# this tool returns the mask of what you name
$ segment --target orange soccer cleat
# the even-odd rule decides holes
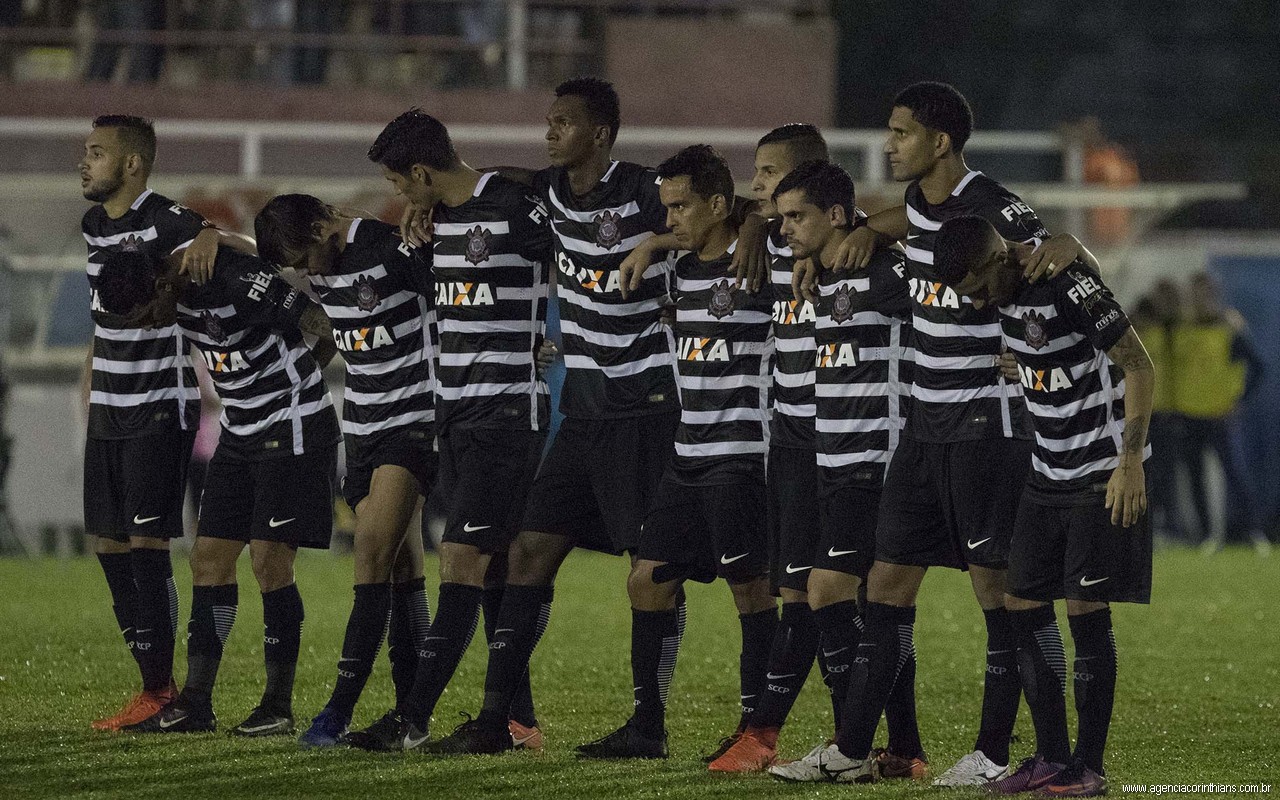
[[[126,726],[137,724],[153,716],[174,700],[177,695],[177,687],[171,683],[166,689],[139,692],[115,715],[92,722],[91,726],[94,730],[107,731],[117,731]]]

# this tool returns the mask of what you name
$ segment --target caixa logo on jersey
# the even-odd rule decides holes
[[[809,301],[799,301],[793,300],[776,300],[773,305],[773,320],[776,325],[790,325],[814,322],[816,318],[814,307]]]
[[[712,361],[728,362],[730,358],[730,347],[728,342],[723,339],[707,337],[680,337],[678,345],[678,359],[685,361],[705,362]]]
[[[435,302],[437,307],[454,306],[491,306],[495,304],[492,287],[488,283],[466,282],[442,282],[437,285],[437,293]]]
[[[340,351],[347,352],[367,351],[395,343],[394,338],[389,330],[384,326],[379,326],[342,330],[334,329],[332,333],[335,344]]]
[[[1020,365],[1021,382],[1025,389],[1032,391],[1047,392],[1052,392],[1073,387],[1073,383],[1065,370],[1057,367],[1038,370]]]
[[[577,267],[566,253],[560,251],[557,255],[557,266],[561,273],[578,282],[585,291],[596,293],[606,293],[621,290],[618,270],[591,270]]]
[[[235,372],[248,369],[250,365],[240,350],[227,352],[204,350],[199,350],[209,372],[214,374]]]
[[[916,302],[924,306],[959,309],[960,305],[960,296],[951,288],[940,282],[927,281],[916,278],[909,278],[909,284],[911,295]]]
[[[847,367],[857,365],[857,347],[852,343],[846,342],[837,344],[822,344],[818,346],[815,364],[815,368]]]

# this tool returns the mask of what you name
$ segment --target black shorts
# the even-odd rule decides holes
[[[329,547],[333,529],[334,476],[336,465],[336,445],[314,453],[250,460],[227,456],[219,446],[209,463],[200,504],[198,536],[244,542],[255,540],[283,543],[295,548],[303,547],[325,549]]]
[[[908,566],[941,566],[964,569],[971,565],[1000,569],[1007,567],[1008,549],[1021,494],[1030,471],[1031,441],[1002,438],[946,443],[925,443],[903,436],[892,457],[883,489],[876,545],[876,560]]]
[[[671,411],[658,414],[603,420],[565,419],[559,428],[530,491],[521,530],[571,537],[577,546],[614,554],[637,550],[641,527],[652,504],[665,467],[672,458],[679,411]]]
[[[439,436],[441,496],[449,503],[448,519],[443,537],[444,542],[470,545],[487,554],[505,551],[518,529],[547,435],[542,431],[489,428],[454,428]]]
[[[637,558],[664,563],[666,567],[654,570],[656,582],[685,578],[710,583],[718,576],[732,582],[742,582],[767,575],[769,567],[765,512],[765,486],[753,484],[692,486],[680,483],[668,475],[662,480],[654,506],[646,517],[640,536]]]
[[[1111,524],[1111,511],[1104,507],[1105,495],[1099,492],[1088,505],[1062,506],[1045,504],[1028,492],[1023,498],[1019,508],[1009,556],[1008,593],[1019,598],[1049,602],[1062,598],[1083,601],[1149,603],[1152,583],[1152,528],[1149,512],[1128,528]]]
[[[181,538],[184,534],[183,513],[188,469],[196,432],[174,429],[164,433],[126,439],[107,439],[87,438],[85,447],[83,503],[86,533],[125,543],[133,536],[163,539]]]
[[[815,451],[796,448],[770,446],[767,481],[768,488],[771,580],[775,586],[803,592],[807,589],[808,570],[813,566],[813,558],[820,537],[819,516],[819,477]]]
[[[854,575],[865,580],[875,557],[877,523],[882,491],[878,488],[848,486],[832,489],[819,500],[820,536],[811,562],[815,568]]]
[[[374,469],[384,465],[396,465],[408,470],[418,483],[418,491],[425,496],[430,492],[436,478],[437,460],[434,435],[430,430],[416,427],[404,427],[369,435],[345,437],[346,473],[342,486],[343,497],[353,510],[368,495]]]

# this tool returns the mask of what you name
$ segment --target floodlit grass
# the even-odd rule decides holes
[[[535,695],[547,743],[546,753],[442,760],[416,754],[378,755],[345,750],[300,753],[291,739],[244,741],[224,735],[129,735],[93,733],[88,721],[116,710],[136,687],[136,667],[120,642],[97,561],[0,561],[0,790],[5,798],[74,795],[187,798],[240,796],[377,798],[392,797],[810,797],[857,794],[879,797],[937,796],[942,791],[896,783],[866,787],[794,786],[762,776],[710,776],[698,758],[736,723],[738,628],[726,587],[691,585],[689,625],[673,687],[669,720],[673,758],[663,763],[595,763],[575,761],[572,746],[610,731],[630,712],[629,621],[622,560],[584,553],[572,555],[559,580],[552,622],[532,664]],[[1123,783],[1273,782],[1280,774],[1280,569],[1241,549],[1210,558],[1182,550],[1157,554],[1155,603],[1149,607],[1117,606],[1115,613],[1121,672],[1107,767],[1115,796]],[[920,726],[936,773],[970,749],[979,718],[984,637],[982,619],[963,575],[938,569],[925,580],[918,625]],[[351,596],[350,559],[305,552],[297,567],[307,615],[294,704],[302,726],[328,697]],[[223,728],[235,725],[255,704],[261,689],[261,602],[243,561],[240,612],[223,663],[214,702]],[[831,711],[824,687],[814,674],[782,735],[782,753],[796,758],[830,733]],[[483,636],[478,636],[436,713],[433,729],[440,736],[480,703],[484,664]],[[392,702],[387,664],[383,656],[356,713],[357,726],[375,720]],[[1019,715],[1014,758],[1029,755],[1034,742],[1026,706]],[[177,562],[184,630],[190,599],[189,569]],[[184,673],[184,648],[179,645],[178,674]]]

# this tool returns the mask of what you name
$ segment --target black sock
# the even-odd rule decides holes
[[[518,689],[523,675],[527,673],[530,658],[549,616],[554,593],[553,586],[529,586],[507,585],[493,638],[489,645],[484,700],[480,720],[492,725],[506,725],[510,719],[514,696]]]
[[[135,649],[143,676],[143,689],[150,691],[163,690],[173,682],[174,635],[176,626],[177,597],[168,550],[139,548],[131,551],[131,563],[137,591],[137,601],[134,631]]]
[[[738,730],[744,730],[756,709],[763,701],[770,654],[778,627],[778,612],[775,607],[764,611],[739,616],[742,639],[740,658],[741,715]]]
[[[264,623],[264,658],[267,680],[261,704],[263,708],[281,715],[292,716],[292,693],[300,646],[304,609],[302,599],[295,583],[262,595]]]
[[[538,723],[534,707],[528,666],[526,666],[516,684],[511,697],[509,717],[525,727],[536,727]],[[497,628],[506,587],[505,582],[486,585],[482,602],[486,642],[492,644]],[[540,614],[534,641],[534,648],[545,630],[549,615],[549,605],[544,605],[546,614]]]
[[[890,694],[886,700],[884,713],[888,737],[887,748],[893,754],[905,758],[923,757],[924,753],[919,731],[916,710],[915,683],[917,660],[913,637],[914,631],[912,627],[908,631],[911,637],[910,645],[905,656],[900,651],[900,666]]]
[[[122,636],[131,656],[138,662],[138,652],[135,647],[135,638],[134,634],[137,609],[137,588],[134,582],[131,553],[99,553],[97,557],[101,564],[112,599],[112,608]]]
[[[631,661],[633,674],[634,704],[633,722],[643,734],[652,738],[660,738],[665,730],[665,710],[670,684],[673,676],[679,648],[682,606],[668,611],[632,611]]]
[[[975,747],[995,763],[1005,765],[1009,764],[1009,746],[1020,701],[1022,687],[1018,672],[1017,642],[1008,618],[1008,613],[1003,607],[984,611],[987,630],[987,650],[981,723]]]
[[[389,625],[391,599],[390,582],[355,585],[353,606],[346,629],[334,689],[327,706],[343,718],[349,719],[368,679]]]
[[[207,699],[211,698],[225,644],[235,620],[238,604],[238,587],[235,583],[213,586],[194,586],[190,620],[188,626],[187,654],[188,668],[182,694]]]
[[[1008,618],[1017,640],[1019,674],[1036,733],[1036,752],[1052,763],[1066,764],[1071,752],[1065,708],[1066,660],[1064,645],[1052,604],[1025,610],[1008,612]]]
[[[407,719],[419,727],[426,727],[436,704],[453,675],[475,632],[478,621],[483,588],[456,583],[442,583],[440,589],[437,612],[423,646],[423,657],[419,660],[412,687],[398,708]]]
[[[819,631],[807,602],[791,602],[782,604],[780,618],[769,654],[764,692],[761,700],[750,720],[752,726],[766,728],[780,728],[784,723],[812,667],[818,646]]]
[[[868,602],[865,618],[866,628],[850,671],[848,693],[837,738],[838,749],[848,758],[865,759],[872,747],[876,730],[900,670],[910,659],[913,643],[914,607],[901,607]]]
[[[1117,652],[1109,607],[1086,614],[1068,617],[1075,649],[1074,674],[1074,688],[1079,728],[1075,756],[1100,775],[1105,774],[1103,758],[1112,715],[1117,672]]]
[[[401,704],[413,685],[415,675],[421,655],[422,645],[430,625],[429,607],[423,577],[404,582],[392,584],[391,613],[387,639],[392,678],[397,707]]]
[[[834,728],[837,732],[842,724],[842,715],[847,696],[851,668],[862,636],[863,626],[856,601],[850,600],[832,604],[818,609],[814,613],[821,632],[820,657],[825,669],[824,681],[830,693],[833,710]]]

